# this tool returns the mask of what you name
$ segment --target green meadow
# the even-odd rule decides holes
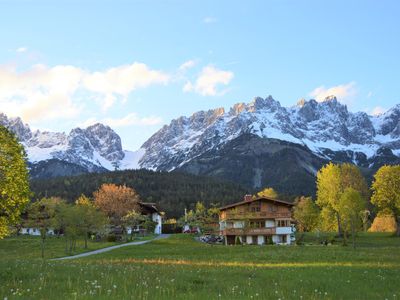
[[[0,299],[257,299],[396,299],[400,297],[400,239],[387,234],[359,234],[357,248],[344,247],[339,244],[324,246],[318,244],[312,235],[307,236],[304,246],[228,246],[203,244],[194,240],[193,236],[180,234],[139,246],[129,246],[101,254],[68,261],[53,261],[48,258],[63,256],[63,240],[54,238],[47,240],[47,260],[41,260],[39,239],[31,237],[18,237],[8,238],[0,241]],[[107,246],[109,244],[92,242],[88,245],[91,250]]]

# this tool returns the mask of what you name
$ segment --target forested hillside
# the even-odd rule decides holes
[[[192,209],[197,201],[201,201],[208,205],[212,203],[223,205],[241,200],[244,194],[251,192],[237,184],[223,181],[213,178],[193,175],[177,172],[157,172],[146,170],[128,170],[124,171],[117,171],[102,173],[92,173],[69,177],[61,177],[43,180],[31,180],[31,188],[34,193],[34,199],[39,199],[45,197],[57,196],[69,201],[74,201],[82,194],[92,198],[93,192],[99,188],[103,183],[113,183],[119,185],[124,185],[134,188],[140,195],[143,201],[157,203],[162,210],[166,212],[168,218],[173,217],[180,217],[183,213],[185,208]]]

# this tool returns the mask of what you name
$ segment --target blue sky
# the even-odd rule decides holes
[[[181,1],[0,1],[0,110],[11,116],[20,116],[35,128],[67,132],[73,127],[91,124],[98,121],[107,123],[121,135],[124,148],[135,150],[153,133],[174,118],[201,110],[222,107],[228,108],[237,102],[248,102],[254,97],[271,95],[285,106],[292,106],[301,98],[316,98],[322,100],[327,94],[334,94],[353,111],[381,112],[400,102],[400,1],[249,1]]]

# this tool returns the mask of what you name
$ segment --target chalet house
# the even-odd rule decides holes
[[[152,221],[157,223],[155,227],[154,232],[156,234],[161,234],[162,232],[162,219],[161,214],[157,207],[155,203],[151,203],[139,202],[140,207],[141,209],[141,213],[142,215],[146,215],[150,217]],[[137,231],[138,233],[141,229],[140,225],[136,227],[138,228],[133,228],[133,232]],[[127,233],[130,234],[132,229],[132,228],[127,228]]]
[[[225,244],[234,244],[238,243],[245,244],[256,244],[260,245],[267,244],[291,244],[294,240],[294,229],[292,226],[292,210],[293,204],[288,202],[276,199],[264,197],[254,198],[250,195],[246,195],[243,201],[229,205],[220,208],[219,220],[220,230],[220,235],[224,236]]]
[[[162,221],[161,214],[157,208],[155,203],[149,203],[139,202],[139,203],[141,210],[142,215],[146,215],[152,218],[151,219],[151,220],[157,223],[155,227],[154,233],[157,234],[161,234],[162,232]],[[40,236],[40,232],[39,228],[34,228],[22,227],[19,232],[22,234],[36,236]],[[53,229],[49,229],[47,233],[47,235],[54,235],[55,233]],[[138,232],[142,229],[139,225],[138,227],[133,229],[133,230]],[[127,230],[128,234],[130,234],[132,229],[128,227]],[[23,218],[27,218],[27,217],[26,213],[23,217]]]

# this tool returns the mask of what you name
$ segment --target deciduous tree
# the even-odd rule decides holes
[[[360,193],[365,200],[368,196],[368,188],[364,178],[357,166],[348,163],[342,164],[337,164],[329,163],[319,170],[317,174],[317,199],[316,203],[322,208],[327,215],[334,213],[337,223],[337,227],[339,235],[342,235],[341,220],[339,209],[340,199],[346,188],[352,188]]]
[[[341,196],[338,208],[338,211],[341,217],[343,228],[344,238],[343,240],[345,245],[348,233],[351,233],[352,238],[353,248],[355,248],[355,242],[356,232],[360,230],[362,226],[362,214],[365,209],[366,203],[362,196],[360,192],[351,187],[345,189]]]
[[[87,196],[81,195],[76,201],[76,213],[81,216],[82,219],[79,221],[79,225],[81,233],[84,238],[85,246],[85,250],[87,247],[87,242],[88,236],[90,232],[95,232],[99,231],[106,225],[107,221],[105,214],[94,206],[92,202]]]
[[[41,255],[44,259],[45,240],[50,229],[54,230],[56,226],[56,218],[55,220],[57,206],[63,201],[59,198],[44,198],[39,201],[32,203],[28,209],[28,216],[27,225],[33,228],[37,228],[40,232],[41,242]]]
[[[0,239],[3,238],[9,234],[9,227],[17,223],[23,210],[29,202],[30,192],[28,178],[28,171],[26,161],[26,154],[22,145],[18,143],[17,139],[14,134],[13,134],[4,127],[0,125]]]
[[[307,232],[312,231],[318,227],[320,215],[320,211],[318,207],[310,197],[301,197],[296,199],[293,214],[294,218],[297,222],[297,229],[302,232]]]
[[[256,194],[256,197],[264,197],[277,199],[278,197],[278,193],[272,188],[270,187],[266,187],[268,188],[265,188]]]
[[[134,239],[133,238],[134,232],[134,228],[138,226],[145,221],[146,217],[139,212],[133,210],[129,212],[122,218],[122,220],[124,225],[131,228],[130,240]]]
[[[384,166],[379,169],[374,176],[374,180],[372,184],[372,189],[373,193],[371,199],[371,203],[375,205],[381,211],[390,212],[395,216],[397,225],[397,236],[400,236],[400,164],[395,166]]]
[[[140,207],[139,204],[140,198],[138,194],[134,189],[124,186],[119,186],[112,184],[103,184],[98,191],[94,192],[94,202],[95,206],[101,210],[109,217],[112,224],[116,226],[122,226],[123,222],[122,218],[129,212],[133,210],[140,211]]]

